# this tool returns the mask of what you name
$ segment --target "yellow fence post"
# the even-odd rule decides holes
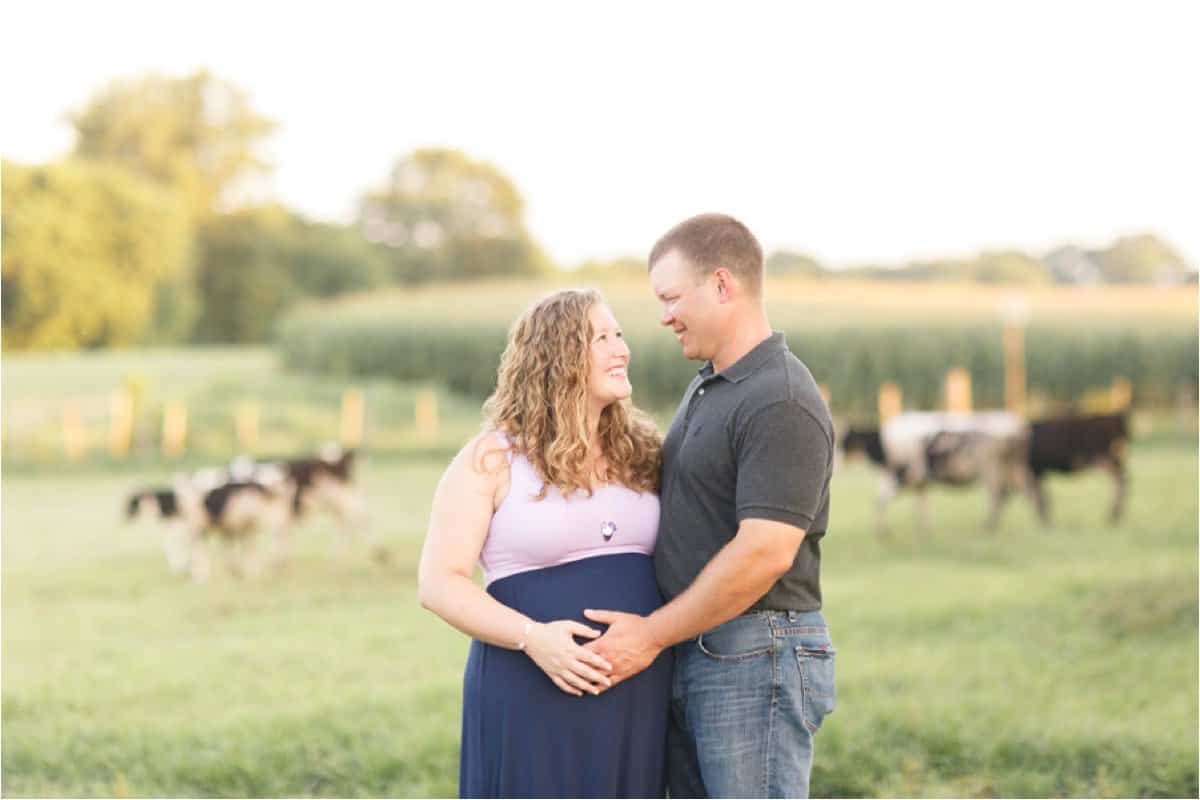
[[[945,393],[947,410],[951,412],[964,413],[972,411],[972,391],[970,373],[964,368],[953,368],[947,372],[945,379]]]
[[[117,458],[125,458],[129,452],[132,438],[133,420],[133,395],[127,388],[115,388],[111,393],[110,406],[110,438],[109,445],[111,454]]]
[[[893,416],[902,412],[902,398],[900,386],[893,382],[885,382],[878,389],[878,405],[879,419],[881,425]]]
[[[1130,381],[1124,377],[1119,376],[1113,379],[1111,390],[1111,396],[1110,401],[1113,412],[1122,412],[1127,410],[1131,407],[1132,397],[1132,386]]]
[[[1028,295],[1023,291],[1012,291],[1005,294],[999,307],[1000,315],[1003,321],[1004,389],[1005,408],[1014,414],[1023,415],[1027,412],[1027,380],[1024,350],[1024,329],[1031,317],[1031,306]]]
[[[249,452],[254,450],[257,444],[259,429],[259,410],[256,403],[243,403],[237,409],[235,419],[236,435],[239,449],[243,452]]]
[[[186,408],[182,403],[174,402],[167,404],[164,411],[162,438],[163,453],[169,457],[176,457],[182,454],[185,448],[187,429],[187,413]]]
[[[1026,407],[1026,373],[1024,353],[1024,328],[1020,325],[1010,324],[1005,326],[1003,333],[1003,340],[1005,375],[1005,406],[1007,410],[1019,415],[1023,415]]]
[[[87,441],[78,404],[69,402],[64,409],[63,424],[63,436],[64,450],[68,459],[73,462],[80,462],[86,454],[87,448]]]
[[[341,442],[345,448],[354,448],[359,447],[363,439],[365,402],[361,390],[351,388],[344,391],[342,401],[341,434]]]
[[[438,406],[436,393],[431,390],[421,390],[416,396],[415,420],[418,433],[425,438],[435,438],[438,430]]]

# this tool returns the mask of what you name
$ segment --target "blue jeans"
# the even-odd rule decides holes
[[[759,611],[746,613],[676,647],[671,713],[668,726],[668,784],[670,797],[807,797],[813,754],[813,739],[825,716],[835,709],[834,650],[821,611]]]

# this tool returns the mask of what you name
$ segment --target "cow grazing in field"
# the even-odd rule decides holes
[[[1128,482],[1125,466],[1125,452],[1130,437],[1127,413],[1105,415],[1071,416],[1039,421],[1031,424],[1031,438],[1029,450],[1029,464],[1036,506],[1043,522],[1050,523],[1050,512],[1042,481],[1048,473],[1057,472],[1070,474],[1095,466],[1101,467],[1111,474],[1115,484],[1115,492],[1109,515],[1110,523],[1118,523],[1123,515]]]
[[[130,495],[127,502],[126,515],[127,519],[146,519],[165,520],[178,517],[178,503],[173,489],[165,488],[139,490]]]
[[[1018,416],[1004,412],[947,413],[910,412],[891,417],[881,429],[850,428],[841,438],[838,446],[846,456],[861,452],[884,471],[877,499],[877,526],[881,533],[886,530],[885,509],[901,488],[910,488],[918,493],[919,528],[929,529],[929,515],[925,489],[933,483],[965,488],[981,482],[989,491],[990,508],[985,527],[995,529],[1005,500],[1014,488],[1031,491],[1027,464],[1029,440],[1029,428]]]
[[[189,546],[189,520],[185,519],[180,509],[178,497],[174,489],[162,487],[135,491],[128,498],[126,506],[126,517],[127,521],[140,520],[145,521],[152,520],[162,525],[164,529],[164,545],[168,565],[172,572],[181,573],[186,572],[188,566]]]
[[[220,470],[205,470],[191,476],[176,476],[172,487],[144,490],[133,493],[128,499],[126,513],[128,519],[153,519],[164,526],[164,545],[169,568],[176,573],[189,573],[195,581],[208,579],[211,569],[204,539],[211,534],[224,541],[229,550],[231,570],[236,574],[257,570],[259,563],[251,563],[248,551],[260,544],[257,540],[263,533],[274,538],[278,563],[280,550],[279,541],[288,518],[292,489],[282,474],[273,482],[262,476],[257,480],[236,481]]]
[[[365,501],[354,480],[355,452],[335,445],[327,445],[315,456],[257,463],[248,457],[237,458],[229,468],[232,475],[254,478],[264,469],[282,470],[294,486],[291,508],[291,521],[296,521],[316,512],[328,513],[337,521],[341,535],[340,541],[346,542],[358,533],[370,542],[374,556],[380,560],[387,559],[387,551],[377,540],[371,527]]]
[[[283,461],[282,466],[296,483],[297,489],[293,505],[293,510],[297,518],[317,510],[333,514],[347,535],[352,534],[355,526],[365,523],[366,512],[365,504],[353,480],[353,470],[355,455],[354,450],[343,450],[334,444],[323,448],[317,456]]]
[[[209,468],[175,478],[172,488],[142,491],[130,497],[128,509],[129,516],[156,516],[167,529],[165,540],[168,563],[174,572],[190,572],[194,580],[203,581],[212,572],[205,539],[216,538],[226,545],[231,568],[236,574],[261,571],[265,563],[259,551],[270,545],[269,565],[279,569],[292,556],[292,527],[299,518],[316,511],[330,512],[339,523],[343,542],[359,530],[373,543],[373,556],[382,561],[387,559],[388,552],[372,538],[364,501],[353,481],[354,452],[334,446],[325,446],[317,456],[258,463],[248,457],[238,457],[227,468]]]
[[[212,571],[205,539],[213,536],[225,543],[230,570],[235,574],[256,574],[266,565],[261,550],[268,545],[273,547],[270,566],[281,566],[286,555],[286,540],[291,504],[295,489],[293,481],[282,471],[261,470],[253,479],[240,480],[232,478],[214,483],[212,474],[203,472],[198,480],[196,476],[178,476],[173,485],[186,533],[186,563],[194,580],[205,581]]]
[[[843,434],[838,443],[838,459],[860,455],[865,455],[870,462],[878,468],[887,468],[886,457],[883,450],[879,429],[871,427],[856,427],[852,426]]]

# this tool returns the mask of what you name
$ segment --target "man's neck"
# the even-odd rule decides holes
[[[719,373],[727,369],[734,364],[773,334],[765,315],[757,315],[750,319],[741,321],[735,328],[734,334],[720,349],[712,359],[713,368],[714,372]]]

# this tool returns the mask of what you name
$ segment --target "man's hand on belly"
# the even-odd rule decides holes
[[[654,661],[664,648],[652,635],[651,627],[646,618],[635,614],[615,611],[586,609],[583,614],[590,620],[609,625],[607,631],[599,638],[587,643],[582,647],[596,652],[613,665],[613,671],[608,674],[614,685],[644,670]]]

